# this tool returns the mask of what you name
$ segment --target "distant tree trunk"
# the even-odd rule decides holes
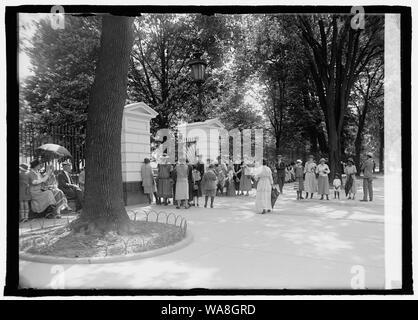
[[[281,138],[281,131],[278,131],[275,136],[275,153],[277,158],[277,155],[279,155],[281,151],[280,152]]]
[[[341,144],[341,133],[336,130],[333,130],[328,132],[328,153],[329,167],[331,172],[329,176],[330,176],[330,180],[334,175],[336,173],[341,173],[341,167],[340,163],[341,159],[340,153],[341,147],[340,142]]]
[[[92,89],[88,111],[86,143],[86,177],[85,200],[81,217],[75,225],[75,229],[87,226],[90,233],[95,231],[104,232],[114,230],[121,232],[126,231],[130,220],[125,210],[123,196],[121,158],[121,136],[123,109],[126,100],[127,78],[129,59],[133,41],[132,17],[110,16],[103,16],[102,23],[101,45],[94,83]]]
[[[359,114],[359,119],[358,128],[355,140],[355,159],[354,159],[356,167],[359,168],[362,149],[363,139],[365,124],[366,117],[369,107],[368,96],[367,94],[364,98],[365,99],[363,111]]]
[[[326,137],[326,135],[322,128],[318,128],[317,131],[317,136],[319,147],[320,152],[323,153],[328,153],[328,143]]]
[[[380,125],[379,132],[379,142],[380,140],[379,149],[379,173],[384,173],[384,131],[383,116],[379,118]]]

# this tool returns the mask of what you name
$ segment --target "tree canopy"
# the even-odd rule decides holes
[[[286,154],[289,158],[304,157],[309,153],[329,158],[333,173],[340,170],[339,162],[350,156],[356,157],[357,164],[364,149],[378,152],[383,159],[383,16],[367,16],[364,29],[352,28],[350,15],[223,15],[207,16],[196,14],[144,14],[134,20],[134,39],[129,61],[126,103],[143,101],[159,113],[152,123],[152,133],[162,128],[171,128],[181,121],[191,121],[196,113],[198,101],[197,87],[191,78],[188,63],[196,51],[203,52],[202,58],[208,63],[206,77],[203,87],[203,106],[208,117],[219,117],[228,129],[265,128],[265,151]],[[69,16],[64,30],[53,30],[48,20],[39,20],[29,46],[23,48],[31,60],[34,75],[21,82],[20,108],[22,121],[30,118],[44,125],[70,123],[85,126],[90,93],[94,78],[100,44],[101,26],[98,17]]]

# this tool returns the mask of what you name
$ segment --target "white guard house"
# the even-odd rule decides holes
[[[150,123],[151,119],[156,117],[158,113],[143,102],[129,104],[125,106],[124,110],[122,126],[121,143],[122,176],[123,180],[123,192],[125,205],[129,205],[145,203],[147,200],[143,193],[141,184],[142,180],[140,173],[141,166],[145,158],[150,158]]]
[[[213,118],[202,122],[186,123],[178,125],[178,130],[187,141],[196,141],[196,155],[202,155],[203,160],[206,165],[208,159],[212,162],[215,161],[220,154],[220,142],[219,137],[221,133],[225,128],[218,118]],[[181,147],[178,151],[179,158],[181,154]]]

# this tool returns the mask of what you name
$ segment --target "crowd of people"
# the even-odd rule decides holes
[[[210,199],[210,207],[214,208],[214,201],[216,196],[234,196],[240,194],[248,196],[253,187],[254,181],[252,170],[255,164],[248,164],[243,162],[239,164],[228,164],[222,161],[220,157],[215,163],[204,163],[200,155],[195,163],[191,164],[186,158],[181,158],[175,163],[170,163],[168,156],[165,154],[159,159],[157,176],[154,176],[153,171],[148,158],[144,159],[144,164],[141,168],[142,183],[144,194],[146,194],[150,203],[152,203],[154,194],[156,204],[161,205],[167,205],[171,203],[171,199],[178,209],[183,208],[190,208],[190,206],[200,206],[199,199],[204,196],[204,207],[207,207]]]
[[[147,197],[150,204],[155,200],[157,205],[168,205],[172,202],[178,209],[183,208],[187,209],[193,206],[200,207],[200,198],[203,198],[203,206],[213,208],[216,196],[236,196],[241,195],[248,196],[251,189],[256,188],[256,197],[255,206],[258,213],[271,212],[273,203],[272,199],[275,194],[282,194],[285,182],[293,182],[297,200],[313,198],[316,193],[320,196],[320,200],[329,200],[331,186],[334,191],[334,199],[340,199],[340,192],[344,191],[347,199],[354,200],[356,196],[358,180],[356,176],[359,173],[352,158],[347,159],[347,163],[341,163],[343,168],[341,176],[336,172],[330,187],[330,169],[325,158],[321,158],[317,163],[311,155],[303,165],[302,159],[290,164],[286,164],[283,157],[279,155],[276,163],[270,165],[264,159],[262,165],[258,165],[254,162],[246,162],[234,163],[230,161],[223,161],[219,156],[217,161],[204,163],[201,155],[193,165],[185,157],[180,157],[176,163],[170,163],[168,155],[164,153],[158,162],[156,174],[151,166],[150,159],[146,158],[141,170],[143,192]],[[84,171],[80,172],[78,185],[74,184],[71,175],[72,165],[70,161],[61,162],[62,170],[54,173],[52,165],[35,160],[30,163],[30,168],[25,164],[19,165],[19,199],[20,203],[19,212],[21,222],[29,219],[29,209],[36,213],[46,213],[47,217],[59,218],[62,210],[72,210],[68,204],[68,199],[74,200],[76,204],[75,210],[79,212],[82,208],[84,187]],[[373,176],[375,165],[372,154],[368,153],[360,169],[363,174],[363,201],[373,201]]]
[[[83,192],[81,188],[73,182],[71,175],[72,165],[68,160],[61,163],[62,169],[55,173],[51,164],[42,162],[36,159],[31,162],[29,167],[27,164],[20,164],[19,169],[19,211],[20,221],[24,222],[28,220],[30,210],[36,214],[40,215],[44,213],[46,218],[60,218],[62,209],[72,211],[67,200],[74,200],[76,205],[75,210],[79,213],[82,208],[83,198]],[[79,178],[80,185],[84,187],[84,171],[81,171]]]
[[[325,158],[321,158],[317,163],[311,155],[303,165],[302,159],[290,164],[286,164],[283,157],[279,155],[275,164],[269,164],[264,160],[262,165],[258,166],[253,162],[234,163],[230,161],[223,161],[219,156],[217,161],[204,163],[201,155],[193,165],[184,158],[180,158],[176,163],[170,163],[167,155],[163,154],[158,162],[156,175],[154,174],[148,158],[144,159],[144,164],[141,169],[142,181],[144,192],[148,197],[149,203],[153,203],[153,194],[157,205],[169,205],[172,200],[177,209],[183,208],[187,209],[193,206],[199,207],[199,198],[204,197],[204,207],[207,208],[210,199],[210,207],[214,208],[215,196],[232,196],[243,195],[248,196],[251,189],[256,188],[256,210],[260,213],[272,211],[272,189],[277,189],[279,194],[283,194],[283,187],[286,182],[293,182],[297,200],[313,198],[314,194],[318,194],[321,200],[330,200],[330,189],[334,189],[334,199],[340,199],[340,192],[345,191],[347,199],[354,200],[357,192],[357,169],[352,158],[348,159],[346,164],[342,162],[343,170],[341,177],[337,172],[331,181],[330,179],[330,169]],[[373,201],[373,175],[375,164],[371,153],[368,153],[366,159],[359,170],[363,173],[364,198],[360,201]]]

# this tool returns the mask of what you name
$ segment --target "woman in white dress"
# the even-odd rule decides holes
[[[175,199],[177,200],[177,204],[176,208],[179,209],[183,204],[185,209],[188,209],[189,207],[187,200],[189,198],[188,183],[188,166],[185,161],[185,158],[181,158],[180,160],[179,158],[179,163],[176,167],[176,186]]]
[[[39,170],[41,169],[42,163],[38,160],[33,160],[30,165],[31,169],[28,174],[29,178],[29,189],[31,197],[31,207],[33,212],[37,213],[41,213],[46,210],[49,206],[53,206],[55,210],[56,201],[53,192],[50,190],[43,190],[42,185],[44,183],[47,181],[52,173],[52,169],[48,169],[44,175],[41,174]]]
[[[257,185],[256,202],[255,204],[257,213],[263,214],[272,210],[271,199],[271,192],[273,184],[273,179],[271,169],[267,165],[266,160],[263,160],[263,165],[257,171],[255,178],[257,181]]]
[[[291,176],[291,172],[289,167],[286,167],[285,172],[285,182],[291,182],[292,178]]]
[[[318,166],[316,168],[316,172],[319,176],[318,177],[318,192],[321,196],[320,200],[324,200],[324,195],[326,195],[326,199],[329,200],[329,184],[328,175],[330,172],[330,170],[328,166],[325,162],[325,158],[321,158],[319,162],[320,162]]]
[[[304,198],[308,199],[309,192],[311,195],[311,200],[313,196],[313,194],[317,192],[317,181],[315,172],[316,166],[315,162],[313,161],[313,157],[314,156],[310,155],[307,162],[305,163],[305,167],[304,171],[305,175],[305,184],[304,188],[306,192],[306,197]]]

